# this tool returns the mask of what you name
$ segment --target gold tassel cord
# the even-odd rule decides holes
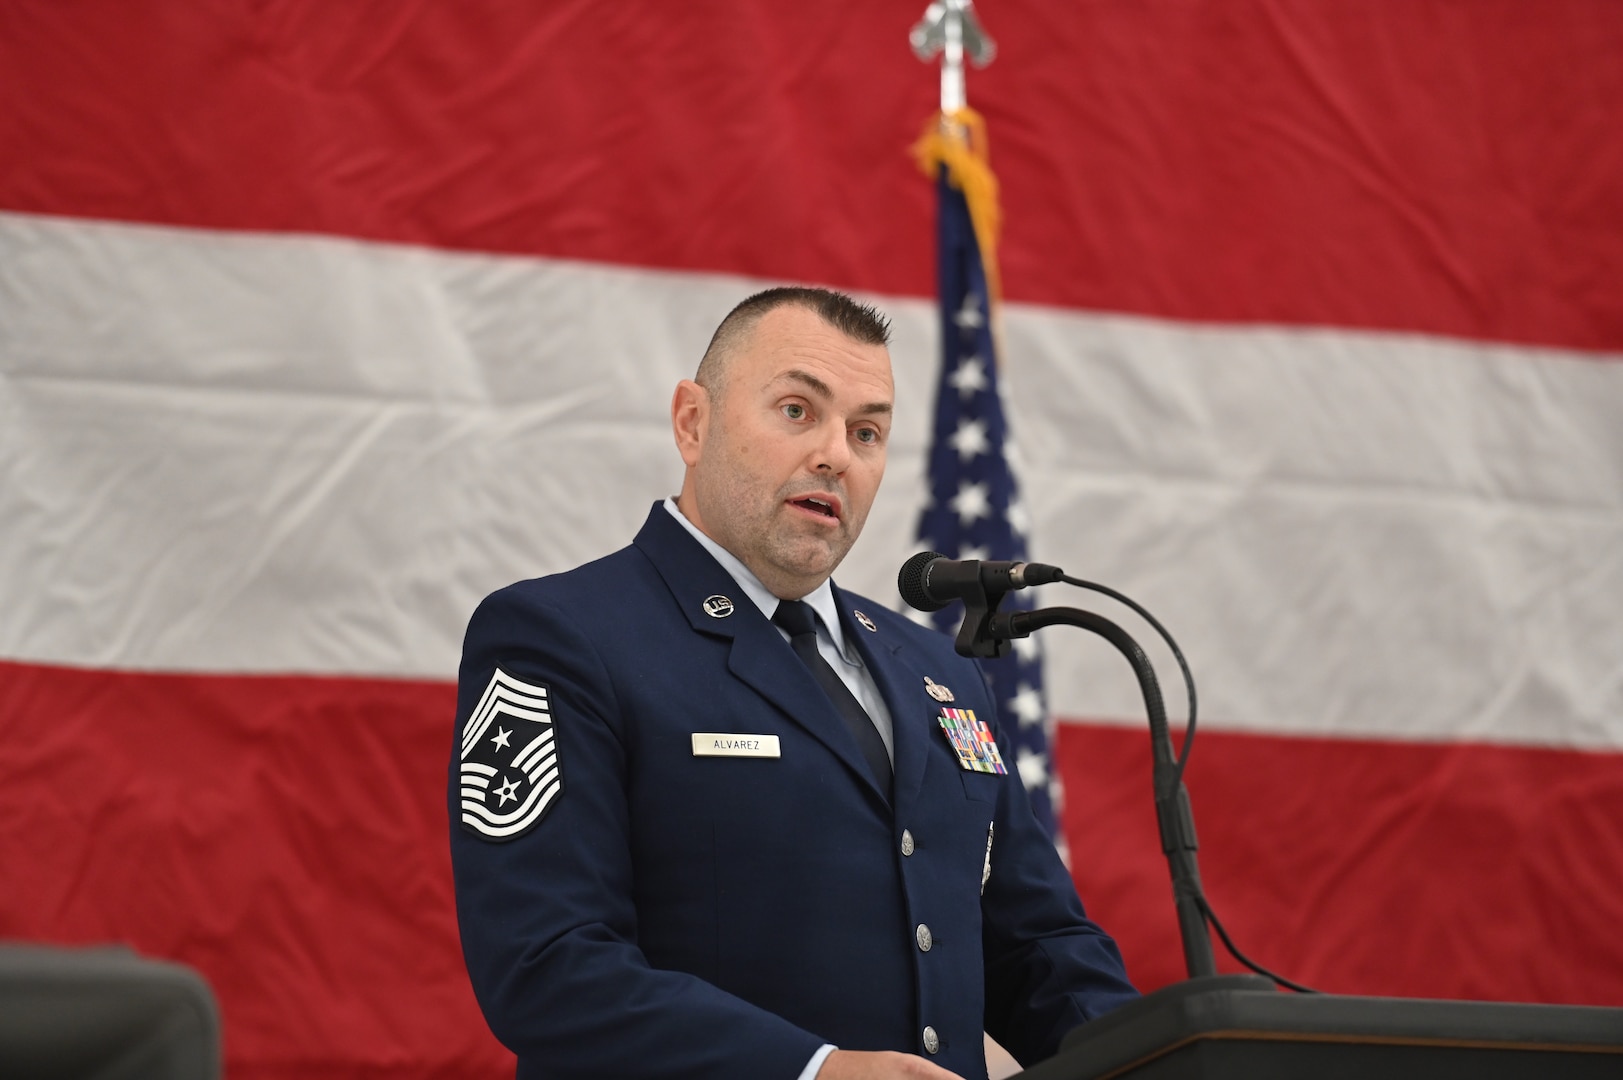
[[[946,167],[948,181],[954,188],[963,192],[980,253],[989,290],[988,305],[995,308],[1002,295],[996,251],[1001,222],[998,201],[998,184],[989,164],[988,143],[984,119],[972,109],[965,107],[949,114],[940,112],[928,122],[924,131],[911,150],[922,171],[933,180],[938,176],[942,165]]]

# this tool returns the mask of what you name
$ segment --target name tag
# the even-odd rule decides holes
[[[775,735],[756,735],[721,733],[692,733],[692,752],[694,756],[721,756],[763,758],[780,758],[779,737]]]

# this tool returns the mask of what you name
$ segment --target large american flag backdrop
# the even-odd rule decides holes
[[[501,1076],[511,1061],[485,1030],[461,969],[449,880],[444,793],[460,632],[477,598],[513,579],[564,569],[619,546],[680,477],[665,412],[721,314],[759,283],[814,281],[852,289],[894,314],[899,413],[886,489],[840,582],[884,599],[917,541],[938,349],[933,190],[907,152],[936,103],[937,79],[906,47],[923,1],[344,4],[12,0],[0,21],[0,937],[67,943],[118,941],[196,966],[217,990],[233,1077]],[[1242,945],[1272,968],[1334,992],[1623,1004],[1623,412],[1623,8],[1613,2],[987,0],[980,11],[1001,56],[969,81],[1003,191],[1001,381],[1030,517],[1031,556],[1134,595],[1175,632],[1200,678],[1203,726],[1188,771],[1208,895]],[[1103,642],[1044,632],[1065,827],[1078,886],[1146,989],[1181,976],[1178,939],[1149,796],[1149,751],[1132,674]],[[1141,632],[1169,687],[1173,667]]]

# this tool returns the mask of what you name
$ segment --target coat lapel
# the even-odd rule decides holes
[[[891,713],[894,751],[894,799],[897,806],[911,805],[921,786],[927,758],[928,740],[931,736],[929,726],[921,723],[921,710],[928,709],[929,701],[923,690],[923,673],[910,661],[900,639],[883,631],[869,631],[855,620],[849,596],[836,586],[835,593],[847,640],[855,641],[866,665]]]
[[[822,743],[866,783],[874,798],[885,804],[885,795],[876,784],[856,742],[825,693],[779,633],[720,564],[658,503],[633,542],[652,562],[695,632],[732,641],[728,664],[730,672]],[[727,598],[731,609],[724,616],[711,613],[722,606],[711,601],[715,597]]]

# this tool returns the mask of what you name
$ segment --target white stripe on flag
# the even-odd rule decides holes
[[[1008,353],[1021,359],[1008,387],[1040,549],[1031,556],[1124,591],[1157,613],[1190,655],[1211,724],[1281,733],[1475,739],[1579,747],[1623,747],[1623,621],[1615,614],[1623,591],[1623,364],[1551,350],[1347,331],[1199,326],[1026,308],[1008,319]],[[1049,689],[1060,715],[1142,716],[1136,686],[1112,650],[1049,642]],[[1165,656],[1148,630],[1133,633],[1153,656]],[[1169,685],[1178,673],[1168,657],[1156,669]],[[1169,704],[1181,714],[1181,688],[1167,685]]]
[[[671,386],[691,372],[719,315],[757,283],[739,278],[457,254],[329,239],[225,234],[0,214],[0,651],[13,659],[146,669],[453,676],[465,618],[481,594],[517,578],[566,568],[625,543],[652,502],[680,483],[666,417]],[[1623,748],[1623,619],[1623,364],[1556,350],[1349,331],[1199,326],[1008,305],[1006,387],[1040,559],[1125,590],[1163,617],[1192,657],[1212,725],[1283,732],[1502,740],[1542,745]],[[840,582],[891,603],[895,568],[911,551],[936,350],[933,301],[880,299],[895,320],[899,417],[886,490]],[[1126,667],[1102,644],[1048,636],[1050,699],[1058,715],[1134,721],[1141,711]],[[1174,713],[1179,711],[1172,664],[1160,663]],[[1051,587],[1044,603],[1087,601]]]

